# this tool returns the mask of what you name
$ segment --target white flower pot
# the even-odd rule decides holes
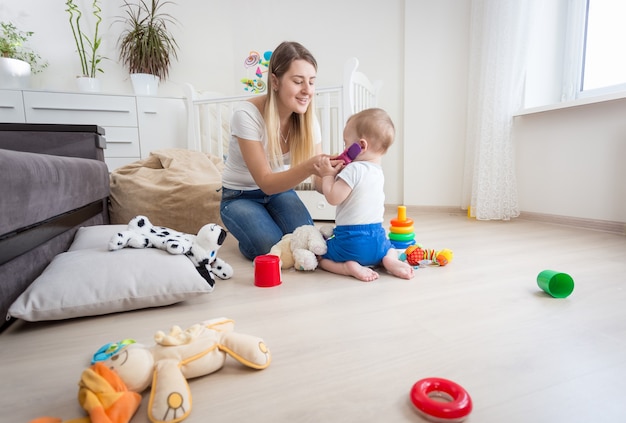
[[[159,77],[150,74],[138,73],[133,73],[135,74],[130,74],[130,76],[134,91],[135,95],[152,96],[156,96],[158,92]]]
[[[31,67],[29,63],[21,60],[10,58],[0,57],[0,88],[5,89],[26,89],[30,88]]]
[[[78,90],[81,92],[96,93],[100,92],[100,82],[97,78],[83,77],[77,77],[77,82]]]

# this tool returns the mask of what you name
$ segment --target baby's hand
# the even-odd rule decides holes
[[[339,160],[332,160],[332,162],[328,156],[321,158],[314,166],[318,176],[322,178],[326,176],[336,176],[343,166],[343,161]]]

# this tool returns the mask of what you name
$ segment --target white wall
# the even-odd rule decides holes
[[[534,213],[613,222],[626,222],[626,127],[626,100],[617,100],[546,111],[515,117],[513,130],[516,149],[516,171],[518,186],[518,200],[521,211]],[[563,58],[570,58],[572,66],[576,66],[574,55],[567,50],[566,39],[558,34],[565,34],[568,21],[581,3],[562,0],[552,0],[547,2],[535,2],[537,19],[533,20],[530,37],[530,58],[526,83],[526,107],[553,105],[563,98],[570,98],[574,95],[575,87],[572,77],[564,71]]]
[[[404,150],[403,154],[405,174],[403,191],[404,203],[408,205],[460,207],[464,160],[469,48],[469,12],[470,0],[415,0],[406,2],[405,26],[404,107]]]
[[[516,117],[514,123],[519,203],[521,211],[587,219],[617,222],[626,222],[626,99],[618,100],[532,114]]]

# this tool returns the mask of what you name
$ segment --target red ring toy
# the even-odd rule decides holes
[[[465,389],[456,383],[446,379],[440,378],[426,378],[420,380],[414,384],[411,390],[410,395],[411,400],[416,409],[426,418],[431,421],[438,422],[461,422],[472,412],[472,403],[471,398]],[[449,401],[434,400],[433,397],[442,398]]]

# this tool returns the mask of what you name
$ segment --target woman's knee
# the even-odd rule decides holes
[[[243,213],[239,213],[241,207],[229,207],[225,210],[221,211],[222,220],[225,226],[238,242],[240,252],[246,257],[251,260],[260,255],[267,254],[270,250],[282,237],[283,233],[276,223],[264,208],[260,208],[250,205]],[[252,208],[256,208],[255,212],[251,214]]]

